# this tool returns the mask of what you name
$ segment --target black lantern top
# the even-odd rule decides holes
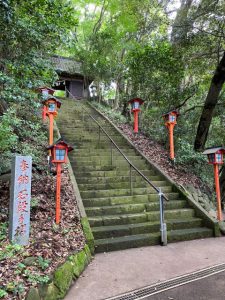
[[[225,152],[225,148],[222,146],[214,146],[216,147],[211,147],[204,150],[203,154],[207,155],[209,164],[223,164],[223,155]]]
[[[52,156],[52,162],[55,163],[66,163],[68,152],[72,151],[73,149],[73,147],[69,145],[61,138],[54,143],[54,144],[46,148],[49,150],[51,150]]]
[[[140,111],[140,107],[144,102],[145,101],[140,98],[134,98],[130,100],[129,99],[128,104],[131,104],[133,112],[134,111]]]

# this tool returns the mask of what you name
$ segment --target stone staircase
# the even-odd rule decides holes
[[[111,147],[111,143],[103,133],[99,131],[98,126],[87,114],[91,114],[103,126],[106,131],[132,163],[156,186],[161,188],[170,201],[165,204],[165,217],[167,225],[169,242],[202,238],[213,236],[213,229],[206,227],[203,219],[197,216],[195,209],[190,207],[186,198],[159,172],[154,169],[145,158],[140,155],[127,141],[115,127],[85,102],[80,102],[73,100],[64,100],[57,122],[61,135],[67,142],[75,146],[75,150],[69,156],[72,167],[95,240],[96,252],[102,252],[156,244],[160,244],[159,198],[154,189],[150,187],[136,171],[132,169],[132,194],[130,182],[130,167],[123,157],[115,148]],[[84,107],[88,112],[84,112]]]

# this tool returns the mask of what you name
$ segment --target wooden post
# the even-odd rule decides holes
[[[138,133],[138,111],[134,111],[134,133]]]
[[[214,170],[215,184],[217,200],[217,219],[220,221],[222,221],[222,217],[221,202],[220,188],[219,179],[219,169],[218,164],[214,164]]]
[[[59,224],[60,222],[60,201],[61,185],[61,163],[56,163],[57,173],[56,191],[56,224]]]

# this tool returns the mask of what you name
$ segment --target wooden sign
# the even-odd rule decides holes
[[[32,161],[32,157],[28,156],[17,156],[13,158],[12,165],[11,183],[10,200],[9,230],[9,238],[11,242],[22,245],[27,245],[29,241],[30,219],[30,211],[31,189]]]

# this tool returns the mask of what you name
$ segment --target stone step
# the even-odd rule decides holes
[[[103,162],[98,161],[94,162],[79,162],[79,160],[70,160],[72,166],[77,169],[81,169],[89,171],[92,170],[100,170],[104,167],[110,168],[111,167],[113,168],[118,166],[124,169],[130,169],[130,164],[125,160],[117,160],[117,158],[114,158],[112,162],[112,164],[108,162],[102,161]],[[149,167],[149,165],[144,161],[135,161],[131,162],[136,168],[141,169],[148,169]]]
[[[156,193],[154,194],[135,195],[131,196],[115,196],[111,197],[93,198],[83,198],[83,202],[85,207],[93,207],[106,206],[113,205],[139,203],[146,203],[154,201],[159,201],[159,197]],[[172,192],[174,193],[165,193],[165,196],[170,200],[181,200],[179,197],[179,193],[178,193]]]
[[[101,239],[112,238],[132,235],[143,234],[148,233],[159,232],[160,228],[160,223],[161,222],[158,221],[154,222],[149,222],[132,224],[120,225],[109,226],[95,227],[92,228],[92,232],[96,240]],[[188,219],[175,219],[167,220],[167,229],[168,231],[188,228],[201,227],[202,225],[202,220],[199,218],[192,218]]]
[[[79,184],[79,189],[82,191],[91,190],[95,189],[96,190],[104,190],[113,189],[130,188],[130,182],[117,182],[115,183],[111,182],[109,183],[102,183],[104,184],[98,183],[91,184],[87,183],[83,184]],[[149,185],[143,178],[142,181],[140,181],[136,182],[132,180],[132,187],[135,188],[141,188],[148,187]],[[169,186],[169,183],[166,181],[152,181],[152,185],[153,184],[157,187]]]
[[[109,215],[114,215],[139,213],[151,211],[156,211],[158,212],[160,208],[159,205],[159,201],[156,202],[148,203],[125,204],[121,205],[105,206],[84,208],[88,217],[102,216]],[[178,209],[184,208],[187,207],[187,202],[184,200],[180,200],[176,201],[171,201],[165,204],[165,210]]]
[[[85,159],[91,157],[96,156],[94,157],[109,156],[111,157],[111,149],[106,150],[104,149],[86,149],[86,151],[81,152],[80,150],[75,148],[73,151],[74,152],[69,153],[69,157],[81,158],[81,157]],[[128,149],[127,149],[125,154],[129,159],[129,156],[133,155],[137,155],[135,151],[136,150]],[[115,150],[113,153],[113,155],[117,157],[121,157],[122,159],[122,154],[118,151]]]
[[[100,190],[96,190],[80,191],[81,196],[83,199],[90,198],[113,197],[111,196],[123,196],[138,195],[149,194],[156,193],[154,189],[151,187],[147,187],[145,188],[133,188],[132,190],[132,194],[130,189],[124,189],[126,188],[120,189],[116,189]],[[163,193],[167,193],[172,192],[172,186],[163,186],[162,188],[161,186],[161,190]]]
[[[150,212],[145,212],[133,214],[129,214],[113,215],[102,216],[88,217],[89,221],[91,227],[103,226],[116,225],[121,225],[137,223],[142,223],[150,221],[151,222],[158,221],[160,216],[158,211],[152,211]],[[194,209],[188,208],[183,208],[185,209],[180,209],[166,210],[165,213],[165,220],[170,219],[181,219],[190,218],[194,217],[195,214]]]
[[[115,177],[76,177],[76,180],[78,184],[95,184],[122,183],[130,183],[130,177],[128,176],[117,176]],[[161,179],[163,178],[157,175],[152,175],[148,177],[149,180],[154,182],[163,180]],[[135,176],[132,176],[132,182],[143,182],[144,179],[140,176],[139,175]]]
[[[92,156],[78,157],[76,155],[70,156],[70,160],[72,163],[72,161],[81,163],[90,164],[95,163],[95,164],[99,162],[99,163],[103,164],[104,163],[111,163],[111,151],[108,153],[104,153],[104,157],[103,154],[101,157],[100,155],[96,156],[97,155]],[[145,162],[145,160],[140,156],[135,155],[137,156],[132,155],[134,156],[127,156],[127,157],[130,161],[134,163],[137,162]],[[113,154],[113,158],[117,159],[115,160],[121,162],[125,161],[125,159],[121,154],[119,155],[114,156],[114,152]]]
[[[76,178],[83,177],[109,177],[124,176],[128,176],[130,175],[130,171],[128,170],[117,170],[119,169],[108,170],[82,171],[79,170],[75,168],[73,169]],[[148,177],[149,176],[154,175],[157,173],[153,170],[140,170],[144,175]],[[133,171],[132,176],[136,176],[135,173]]]
[[[142,234],[126,236],[108,239],[100,239],[95,241],[96,253],[111,251],[119,250],[138,247],[146,246],[155,245],[160,243],[160,233],[153,233],[151,234]],[[197,227],[195,228],[189,228],[185,229],[173,230],[168,232],[168,242],[175,242],[179,240],[190,240],[211,237],[212,235],[212,230],[207,228]]]

